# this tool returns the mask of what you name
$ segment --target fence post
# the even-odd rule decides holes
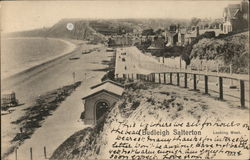
[[[17,148],[15,148],[15,160],[19,159],[17,157]]]
[[[161,74],[159,72],[159,85],[161,82]]]
[[[179,73],[177,73],[177,86],[181,85],[180,84],[180,80]]]
[[[153,82],[155,82],[155,73],[153,73]]]
[[[170,74],[170,84],[172,84],[172,71]]]
[[[46,160],[47,158],[46,151],[46,147],[44,145],[44,156]]]
[[[196,74],[193,74],[193,90],[197,90],[196,78]]]
[[[187,88],[187,73],[184,73],[184,88]]]
[[[32,151],[32,146],[30,149],[30,160],[33,160]]]
[[[134,80],[133,73],[132,74],[132,80]]]
[[[128,80],[129,82],[130,78],[129,73],[128,75],[127,73]]]
[[[166,84],[166,73],[162,74],[164,75],[164,84]]]
[[[204,76],[205,86],[205,94],[208,94],[208,76],[206,75]]]
[[[221,77],[219,77],[219,99],[222,100],[223,100],[223,78]]]
[[[240,80],[240,95],[241,107],[244,108],[245,106],[245,88],[244,81],[242,80]]]

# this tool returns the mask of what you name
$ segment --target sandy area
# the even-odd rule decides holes
[[[104,72],[96,71],[91,71],[94,70],[104,68],[105,66],[101,64],[101,60],[110,60],[111,53],[105,53],[105,48],[100,45],[88,45],[84,42],[80,41],[71,41],[77,45],[77,48],[72,52],[54,60],[35,67],[10,78],[2,82],[5,90],[14,90],[20,103],[24,103],[25,104],[14,109],[16,110],[10,114],[2,116],[1,123],[3,129],[1,130],[2,138],[2,154],[5,153],[10,145],[9,141],[14,138],[15,134],[19,132],[19,127],[10,123],[24,114],[23,108],[24,109],[31,105],[36,97],[48,91],[73,83],[73,78],[72,73],[75,72],[75,81],[83,81],[82,86],[77,89],[75,93],[64,102],[62,104],[52,116],[45,120],[44,125],[36,131],[30,140],[25,141],[24,146],[20,148],[20,157],[26,151],[31,147],[37,148],[37,146],[41,147],[45,146],[48,147],[48,154],[52,152],[52,150],[70,135],[79,129],[81,129],[85,126],[78,122],[83,106],[80,99],[82,95],[90,85],[99,82]],[[96,47],[101,47],[101,52],[93,51],[92,53],[83,55],[81,51]],[[69,60],[70,57],[78,57],[81,59],[73,60]],[[36,151],[42,151],[38,148],[33,154],[38,156],[40,154],[36,154]],[[74,110],[72,110],[67,108],[74,105]],[[66,130],[67,127],[67,132],[61,132]],[[66,112],[68,114],[61,114]],[[54,143],[51,143],[52,139]]]

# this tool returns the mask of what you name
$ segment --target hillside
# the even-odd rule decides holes
[[[26,31],[16,32],[8,34],[8,36],[26,36],[31,37],[29,36],[35,37],[39,36],[40,37],[54,37],[59,38],[82,39],[86,40],[91,39],[99,39],[104,40],[104,35],[116,35],[135,32],[136,33],[140,33],[142,30],[150,28],[156,30],[160,28],[165,29],[173,23],[177,23],[183,25],[188,24],[189,20],[175,19],[117,19],[97,20],[75,19],[69,18],[71,19],[63,19],[51,27],[47,28],[43,28]],[[74,24],[74,30],[70,31],[66,28],[68,22]]]
[[[219,60],[223,62],[225,66],[227,66],[231,64],[233,65],[233,72],[236,73],[248,73],[249,57],[249,33],[247,32],[242,32],[244,33],[235,34],[227,37],[221,38],[204,38],[198,41],[198,43],[194,44],[190,55],[191,58],[197,58],[205,60]]]
[[[66,38],[70,39],[89,40],[93,40],[99,42],[101,42],[105,40],[104,36],[102,34],[98,33],[92,28],[88,25],[88,21],[84,20],[76,19],[63,19],[51,27],[49,28],[36,29],[34,30],[19,32],[12,33],[7,36],[30,37],[47,37]],[[74,25],[74,29],[70,31],[66,27],[68,23],[72,23]]]
[[[200,128],[199,123],[207,122],[217,124],[221,122],[227,123],[233,120],[237,121],[241,117],[246,117],[245,121],[248,123],[248,114],[245,110],[241,110],[225,102],[219,101],[201,94],[186,90],[182,88],[176,88],[176,86],[160,85],[140,82],[133,84],[127,88],[121,100],[104,116],[102,121],[94,128],[89,127],[75,133],[57,148],[50,159],[52,160],[71,159],[163,159],[164,157],[168,159],[184,159],[185,155],[185,150],[189,152],[185,156],[193,156],[193,159],[208,159],[220,156],[225,158],[225,155],[210,154],[200,151],[200,154],[196,152],[194,147],[186,148],[187,146],[194,145],[199,142],[195,141],[191,142],[190,138],[194,138],[202,140],[205,136],[209,135],[214,128],[208,127]],[[171,131],[175,129],[180,130],[189,130],[197,135],[181,135],[181,139],[186,137],[190,140],[179,142],[174,141],[181,132],[174,136]],[[206,145],[213,143],[221,144],[225,142],[213,142],[204,140]],[[247,149],[241,148],[242,154],[247,155]],[[187,127],[189,122],[198,126]],[[248,130],[242,128],[241,132],[247,134]],[[222,149],[218,146],[213,146],[213,150]],[[181,156],[178,158],[171,158],[168,156]],[[221,129],[225,130],[228,128],[221,128],[217,126],[217,130]],[[148,132],[145,136],[142,132],[144,130]],[[203,133],[199,136],[199,129]],[[229,149],[226,146],[222,151]],[[169,130],[170,135],[166,136]],[[200,146],[200,150],[205,147]],[[180,152],[174,152],[176,150],[180,150]],[[187,160],[192,157],[186,157]],[[184,146],[181,147],[179,143]]]

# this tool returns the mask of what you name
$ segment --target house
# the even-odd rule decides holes
[[[215,36],[220,36],[218,35],[223,34],[223,21],[220,17],[220,19],[212,19],[214,20],[208,19],[204,19],[200,21],[197,25],[199,28],[199,34],[201,35],[207,32],[214,32],[215,34]]]
[[[17,101],[15,92],[11,91],[6,91],[2,93],[1,94],[1,109],[7,109],[9,107],[17,106],[18,104],[18,99]]]
[[[244,0],[239,4],[231,4],[226,7],[223,12],[223,33],[226,34],[230,33],[231,32],[237,32],[242,30],[246,28],[248,28],[248,24],[249,20],[248,21],[249,16],[249,12],[248,14],[249,9],[248,2],[245,0]]]
[[[82,98],[84,106],[84,110],[83,115],[85,115],[80,117],[83,118],[84,123],[88,125],[93,125],[97,124],[98,120],[102,119],[105,114],[107,110],[114,106],[116,102],[120,99],[122,95],[124,90],[123,85],[110,80],[108,80],[91,87],[91,91],[86,96]]]
[[[154,51],[155,50],[161,50],[165,48],[165,41],[164,37],[155,37],[151,44],[147,49],[150,50]]]
[[[177,46],[183,46],[185,43],[185,36],[187,32],[186,28],[179,28],[178,31],[178,37]]]
[[[177,26],[172,24],[172,25],[169,26],[169,28],[165,33],[165,38],[167,42],[166,46],[169,47],[175,46],[178,41],[178,33]]]
[[[167,42],[167,47],[180,46],[184,46],[185,44],[186,35],[188,31],[186,27],[182,27],[179,25],[170,25],[169,30],[165,32],[166,34],[165,33],[166,38],[165,38]]]
[[[108,41],[108,45],[109,47],[120,46],[131,46],[133,43],[133,36],[129,35],[117,35],[109,37]]]
[[[185,36],[185,43],[184,41],[185,45],[189,44],[194,40],[200,35],[199,31],[199,27],[197,26],[198,27],[193,27],[192,31],[189,31]]]

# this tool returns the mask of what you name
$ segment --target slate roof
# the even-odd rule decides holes
[[[124,89],[122,85],[113,81],[109,80],[108,80],[106,81],[105,81],[101,83],[91,87],[91,90],[88,94],[88,95],[82,98],[83,100],[95,95],[102,92],[105,92],[119,97],[120,96],[123,94]]]
[[[226,13],[230,15],[227,15],[233,18],[235,16],[236,16],[237,13],[240,9],[240,4],[230,4],[230,6],[229,4],[227,8],[225,8]]]

